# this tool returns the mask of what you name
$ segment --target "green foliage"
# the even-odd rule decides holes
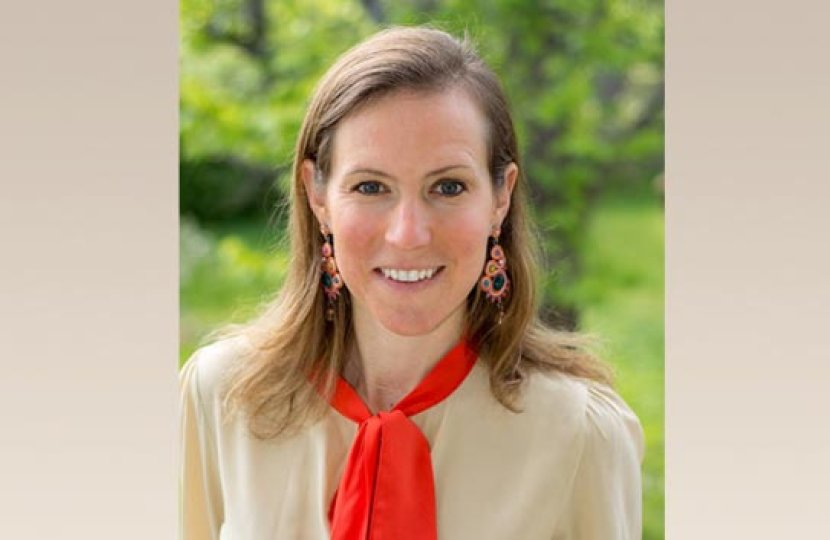
[[[231,1],[181,0],[180,95],[180,140],[181,212],[202,219],[232,218],[247,215],[264,215],[263,200],[274,201],[273,183],[290,163],[295,140],[308,99],[317,80],[336,56],[375,29],[364,13],[348,2],[319,0],[292,0]]]
[[[180,214],[190,216],[196,216],[202,220],[216,221],[242,215],[267,213],[267,208],[273,208],[279,198],[274,185],[278,172],[240,160],[234,156],[208,156],[180,161]]]
[[[268,228],[263,222],[238,220],[205,229],[192,219],[181,218],[180,226],[180,363],[190,356],[209,333],[229,323],[243,322],[251,318],[263,304],[269,300],[282,283],[288,260],[287,251],[280,249],[275,236],[268,237]]]

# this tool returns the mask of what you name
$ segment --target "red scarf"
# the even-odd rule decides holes
[[[337,382],[331,404],[340,414],[360,424],[351,448],[340,483],[332,501],[329,513],[332,540],[437,540],[435,495],[429,443],[421,431],[409,418],[444,400],[461,384],[474,365],[478,355],[470,343],[463,339],[443,357],[417,386],[389,411],[372,415],[354,389],[341,377]]]

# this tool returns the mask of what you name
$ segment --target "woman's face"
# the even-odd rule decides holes
[[[507,168],[504,187],[495,192],[488,170],[485,120],[475,103],[461,88],[437,93],[398,92],[384,97],[346,117],[337,128],[333,146],[332,169],[325,187],[313,189],[313,161],[304,162],[303,173],[312,208],[320,222],[326,224],[333,236],[335,257],[344,282],[351,294],[356,320],[369,320],[400,336],[426,335],[444,324],[462,324],[466,297],[477,284],[485,262],[488,235],[500,225],[507,211],[518,168],[512,164]]]

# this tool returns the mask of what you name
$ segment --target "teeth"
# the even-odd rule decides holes
[[[386,277],[396,281],[405,282],[415,282],[426,279],[429,279],[433,276],[437,269],[433,268],[417,270],[403,270],[387,268],[381,268],[382,272]]]

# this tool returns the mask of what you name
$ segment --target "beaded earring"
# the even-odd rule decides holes
[[[338,271],[336,261],[334,257],[333,238],[332,234],[324,227],[320,229],[324,239],[322,247],[321,276],[321,283],[327,300],[326,317],[326,321],[333,321],[335,303],[340,293],[343,283],[342,279]]]
[[[490,258],[485,265],[483,275],[479,283],[480,288],[485,294],[487,299],[492,303],[496,304],[499,311],[498,322],[500,324],[504,314],[504,307],[503,302],[508,294],[510,286],[510,280],[507,274],[507,268],[505,255],[502,247],[497,243],[500,235],[500,229],[496,228],[489,240],[490,248],[489,252]]]

